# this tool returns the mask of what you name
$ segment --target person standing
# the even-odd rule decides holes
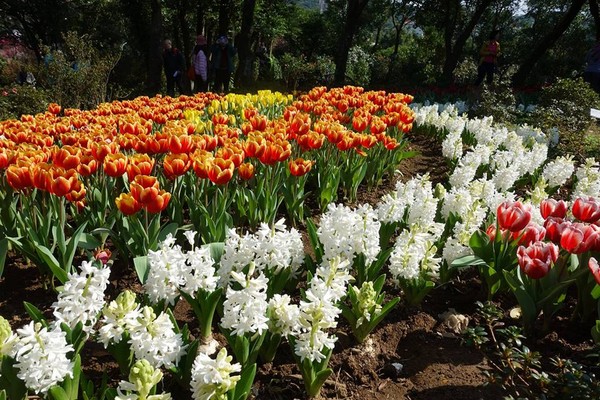
[[[235,50],[231,44],[230,44],[226,35],[221,35],[218,39],[211,52],[211,64],[215,74],[215,82],[214,91],[218,93],[227,93],[229,90],[229,84],[234,67],[234,62]]]
[[[174,97],[175,91],[175,86],[177,86],[180,95],[183,94],[182,79],[183,72],[185,69],[185,60],[183,54],[176,48],[172,46],[172,41],[168,39],[164,41],[163,48],[163,62],[166,79],[167,89],[167,95]]]
[[[195,76],[194,83],[194,91],[195,93],[208,91],[208,48],[206,38],[202,35],[197,35],[196,44],[194,48],[192,63],[194,67]]]
[[[497,62],[500,51],[500,45],[498,41],[500,30],[493,30],[490,34],[488,40],[482,46],[480,50],[480,62],[478,68],[478,75],[474,86],[479,86],[485,78],[488,85],[493,83],[494,74],[497,69]]]

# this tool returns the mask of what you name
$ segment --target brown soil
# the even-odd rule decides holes
[[[439,315],[451,308],[468,315],[473,314],[476,300],[484,300],[480,282],[474,273],[456,280],[453,284],[437,288],[429,295],[418,310],[399,305],[362,345],[356,344],[347,325],[341,320],[337,334],[339,338],[330,362],[333,374],[325,384],[322,393],[324,398],[373,400],[386,399],[439,400],[502,399],[502,392],[498,387],[486,385],[485,371],[490,371],[489,362],[481,352],[471,347],[462,346],[459,338],[441,322]],[[30,320],[23,306],[23,301],[31,302],[51,318],[50,306],[56,298],[51,289],[44,289],[36,267],[24,265],[21,259],[13,257],[8,260],[4,275],[0,280],[0,315],[9,319],[14,330]],[[304,391],[302,379],[288,345],[282,345],[274,362],[259,366],[253,391],[255,399],[303,399]],[[441,150],[435,140],[421,137],[411,137],[411,148],[418,151],[421,155],[403,161],[399,168],[402,174],[394,179],[406,180],[419,174],[429,173],[434,184],[446,179],[447,167],[441,156]],[[97,382],[104,370],[113,378],[113,383],[125,377],[119,376],[117,365],[100,345],[90,344],[84,348],[83,363],[86,373]],[[132,270],[121,264],[114,264],[108,296],[113,299],[122,288],[141,289]],[[374,203],[385,193],[393,189],[395,181],[391,180],[376,191],[361,191],[359,201]],[[189,324],[193,333],[197,330],[192,311],[181,301],[175,311],[175,316],[181,322]],[[547,339],[543,346],[553,347],[558,352],[573,352],[559,337]],[[174,399],[185,399],[190,395],[173,390]],[[398,290],[391,286],[385,288],[389,295],[398,295]]]

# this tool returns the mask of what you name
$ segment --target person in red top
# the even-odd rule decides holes
[[[494,73],[496,72],[498,55],[500,51],[500,45],[498,41],[499,35],[499,30],[495,30],[490,33],[489,40],[483,44],[480,50],[480,62],[478,68],[478,75],[475,84],[477,87],[482,83],[485,77],[488,85],[492,85]]]

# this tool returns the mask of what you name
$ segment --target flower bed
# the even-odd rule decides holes
[[[576,169],[572,159],[546,160],[550,141],[542,132],[525,126],[513,130],[493,125],[491,120],[467,120],[449,108],[406,107],[410,96],[348,88],[327,91],[318,87],[296,101],[270,92],[254,96],[156,98],[104,105],[89,113],[53,107],[47,114],[4,123],[2,130],[6,175],[3,194],[4,257],[9,244],[37,265],[49,285],[60,284],[51,319],[27,303],[32,322],[14,333],[5,319],[1,319],[3,366],[0,383],[14,399],[29,391],[56,398],[75,398],[82,379],[80,351],[92,340],[101,343],[113,355],[127,381],[118,385],[118,398],[145,398],[159,387],[165,392],[151,398],[170,398],[167,392],[178,385],[200,399],[211,393],[241,400],[249,395],[258,364],[272,362],[288,343],[310,397],[316,396],[334,371],[328,366],[343,319],[356,344],[362,343],[398,304],[419,305],[436,285],[450,283],[461,266],[473,266],[478,270],[490,298],[500,293],[513,293],[521,307],[523,326],[533,335],[541,311],[547,326],[570,286],[579,288],[578,318],[595,318],[597,262],[591,257],[597,249],[598,204],[590,195],[597,192],[598,172],[592,160]],[[434,187],[426,175],[400,182],[375,205],[347,206],[333,202],[339,193],[353,200],[361,183],[374,186],[406,156],[404,133],[415,120],[413,135],[433,135],[441,140],[443,152],[453,167],[447,184]],[[139,293],[125,290],[105,304],[110,267],[116,257],[131,260],[144,289]],[[192,308],[197,326],[193,333],[173,316],[173,308],[183,300]],[[571,207],[548,199],[576,173]],[[305,217],[306,189],[313,190],[322,213],[318,223]],[[309,249],[298,231],[275,218],[285,208],[290,223],[306,223]],[[71,267],[79,248],[94,252],[96,261]],[[107,389],[86,384],[80,389],[89,396]],[[173,387],[158,385],[168,370]],[[222,348],[216,355],[209,349],[215,345]]]

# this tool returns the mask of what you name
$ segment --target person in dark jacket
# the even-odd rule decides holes
[[[216,43],[211,50],[211,67],[215,75],[213,91],[217,93],[227,93],[229,90],[229,84],[233,70],[234,72],[234,61],[235,51],[234,47],[230,44],[226,35],[223,35],[218,38]]]
[[[172,97],[174,97],[176,85],[180,94],[183,94],[183,89],[181,84],[183,73],[185,69],[185,60],[183,54],[176,48],[172,46],[171,40],[164,40],[163,51],[163,62],[167,86],[167,94]]]

